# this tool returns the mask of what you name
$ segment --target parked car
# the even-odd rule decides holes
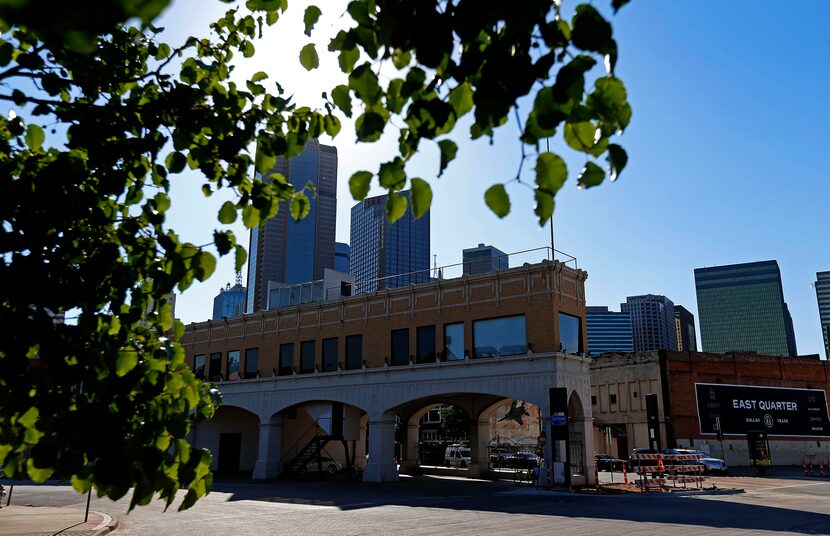
[[[469,447],[458,445],[451,445],[446,448],[444,461],[446,467],[467,468],[471,459],[471,452]]]
[[[342,465],[338,462],[330,458],[324,457],[320,457],[320,464],[315,460],[309,462],[306,466],[306,472],[317,472],[319,467],[322,466],[322,470],[331,474],[336,473],[342,469]]]
[[[505,457],[509,455],[510,453],[508,449],[503,447],[491,447],[489,452],[490,464],[496,467],[500,467],[504,466]]]
[[[722,459],[713,457],[702,451],[687,449],[675,449],[681,454],[696,454],[703,455],[703,457],[700,461],[700,464],[704,465],[706,473],[712,473],[727,474],[728,470],[727,463]],[[690,464],[698,464],[694,460],[686,462]]]
[[[593,457],[598,471],[622,471],[624,466],[628,467],[628,462],[625,460],[617,459],[605,454],[598,454]]]
[[[505,455],[503,467],[515,469],[531,469],[539,465],[539,459],[535,454],[528,452],[517,452],[517,453]]]

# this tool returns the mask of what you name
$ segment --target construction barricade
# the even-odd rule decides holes
[[[705,467],[701,461],[703,454],[632,454],[631,459],[637,475],[637,482],[643,491],[661,491],[676,488],[680,485],[688,490],[688,484],[693,484],[693,487],[698,489],[703,488]]]

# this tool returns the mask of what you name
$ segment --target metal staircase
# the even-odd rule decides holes
[[[315,435],[308,442],[285,467],[283,473],[285,475],[299,475],[307,472],[307,465],[312,462],[320,460],[320,455],[327,444],[332,440],[339,439],[333,436],[327,435]]]

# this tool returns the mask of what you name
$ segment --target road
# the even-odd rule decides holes
[[[126,514],[127,500],[93,499],[92,509],[119,516],[120,524],[114,535],[216,535],[327,534],[336,535],[391,534],[402,535],[451,534],[455,536],[489,534],[548,534],[561,531],[574,534],[655,535],[706,535],[782,533],[830,534],[830,479],[726,477],[711,479],[719,488],[742,487],[747,493],[724,495],[680,496],[668,494],[591,496],[583,494],[542,491],[505,482],[476,481],[449,477],[404,477],[401,482],[381,484],[342,482],[291,482],[281,483],[217,482],[214,491],[185,513],[164,512],[160,500]],[[85,499],[67,486],[19,486],[14,487],[13,504],[84,507]]]

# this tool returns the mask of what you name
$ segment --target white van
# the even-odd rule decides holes
[[[445,467],[463,468],[467,468],[471,458],[470,448],[457,444],[447,446],[445,453]]]

